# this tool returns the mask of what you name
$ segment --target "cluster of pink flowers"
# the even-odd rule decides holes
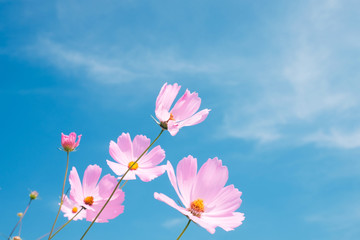
[[[178,238],[180,238],[191,221],[204,228],[211,234],[215,233],[215,228],[219,227],[229,232],[243,223],[244,214],[236,211],[241,205],[241,192],[232,185],[225,186],[228,179],[228,169],[217,157],[206,160],[197,173],[198,165],[197,159],[190,155],[180,160],[175,171],[169,160],[166,164],[162,164],[165,158],[165,151],[158,145],[150,149],[164,131],[168,131],[174,137],[181,128],[198,124],[206,119],[211,110],[205,109],[199,111],[201,100],[197,93],[186,90],[182,97],[171,107],[181,87],[176,83],[172,85],[165,83],[161,89],[156,101],[155,114],[159,121],[158,123],[161,128],[160,134],[152,141],[144,135],[137,135],[132,140],[129,133],[123,133],[118,137],[117,142],[110,141],[109,148],[109,153],[114,161],[106,160],[109,167],[117,177],[107,174],[101,178],[102,169],[97,165],[89,165],[86,169],[81,182],[77,169],[73,166],[68,179],[71,187],[69,196],[64,194],[65,180],[64,182],[62,196],[59,209],[69,221],[52,235],[59,213],[56,218],[48,238],[50,240],[64,227],[72,220],[86,220],[92,222],[81,238],[82,240],[94,223],[108,222],[124,212],[124,204],[125,194],[122,188],[126,182],[119,186],[122,181],[134,180],[138,177],[141,181],[148,182],[160,176],[166,172],[170,181],[182,204],[180,207],[174,200],[163,194],[155,192],[154,197],[174,208],[186,217],[189,221],[185,228]],[[80,143],[82,134],[78,136],[73,132],[68,135],[61,133],[61,140],[62,150],[67,152],[68,160],[65,175],[66,180],[69,159],[69,153],[76,150]],[[37,192],[33,192],[30,196],[32,200],[37,198]]]

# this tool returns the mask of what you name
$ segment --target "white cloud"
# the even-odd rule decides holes
[[[360,88],[360,74],[353,62],[357,60],[347,51],[360,52],[359,44],[353,44],[354,38],[360,40],[360,31],[352,32],[349,38],[348,19],[344,19],[343,15],[350,11],[351,6],[332,0],[333,1],[312,2],[300,9],[298,13],[292,13],[290,20],[286,25],[288,35],[274,35],[274,39],[280,39],[283,43],[276,55],[270,56],[273,60],[261,69],[263,79],[256,79],[257,89],[256,98],[244,103],[244,97],[239,95],[226,112],[232,112],[224,118],[223,129],[227,136],[248,139],[256,139],[262,142],[281,140],[303,142],[315,142],[322,146],[333,146],[343,148],[359,147],[360,127],[360,118],[357,113],[360,108],[360,98],[358,92]]]
[[[209,62],[203,63],[184,59],[178,56],[176,52],[169,49],[162,50],[161,52],[154,52],[149,49],[139,48],[135,48],[131,51],[127,52],[118,49],[113,51],[107,51],[101,54],[90,47],[88,48],[77,49],[69,45],[58,43],[46,37],[41,37],[35,45],[30,48],[31,53],[36,52],[41,57],[49,61],[51,64],[65,72],[71,71],[74,75],[81,76],[85,75],[86,79],[94,80],[99,83],[109,84],[113,84],[135,80],[139,79],[146,76],[157,77],[162,77],[174,73],[202,73],[209,74],[217,71],[215,66]]]

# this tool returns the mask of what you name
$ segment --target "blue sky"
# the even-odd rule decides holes
[[[214,236],[192,223],[182,239],[360,239],[360,160],[360,94],[360,59],[359,2],[354,0],[284,1],[117,1],[113,0],[95,1],[32,1],[0,0],[0,98],[2,112],[0,145],[2,166],[0,172],[0,232],[8,235],[17,220],[16,213],[25,209],[30,189],[39,191],[41,199],[33,203],[24,221],[22,236],[24,240],[33,240],[49,231],[57,210],[57,202],[61,190],[66,154],[56,149],[60,146],[60,134],[74,131],[83,134],[79,150],[71,155],[70,165],[76,167],[81,175],[89,164],[97,164],[103,168],[103,175],[111,172],[104,161],[111,158],[108,152],[108,144],[123,132],[129,132],[132,137],[141,133],[153,139],[160,131],[149,116],[154,114],[155,99],[164,82],[182,84],[181,94],[186,89],[197,91],[202,99],[202,108],[212,109],[208,119],[199,125],[182,129],[175,137],[166,134],[157,142],[166,150],[166,159],[176,165],[179,160],[190,154],[196,157],[201,164],[217,155],[229,169],[229,184],[234,184],[242,193],[243,204],[238,210],[245,213],[246,219],[242,226],[229,233],[218,228]],[[96,224],[86,239],[121,238],[176,239],[186,223],[186,218],[175,210],[153,198],[153,192],[161,192],[176,198],[167,176],[163,176],[149,183],[133,181],[125,186],[125,213],[107,224]],[[57,239],[79,239],[89,223],[76,221],[62,232]]]

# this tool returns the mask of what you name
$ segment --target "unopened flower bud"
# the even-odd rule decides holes
[[[38,195],[38,192],[36,191],[32,191],[29,196],[30,196],[30,199],[33,200],[37,199]]]
[[[21,240],[20,236],[16,236],[12,238],[14,239],[12,240]]]
[[[79,146],[80,140],[82,135],[78,135],[78,139],[76,142],[76,137],[77,137],[76,133],[73,132],[68,135],[66,135],[62,133],[61,136],[61,144],[65,152],[71,152],[75,150],[75,148]]]
[[[17,213],[17,216],[21,218],[22,216],[23,218],[23,214],[24,213],[21,212]]]

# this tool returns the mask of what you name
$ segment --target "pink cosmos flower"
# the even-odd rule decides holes
[[[190,155],[181,160],[177,166],[176,175],[170,162],[167,163],[168,167],[167,171],[170,181],[181,201],[184,207],[178,206],[172,199],[161,193],[154,193],[155,199],[162,201],[181,212],[191,220],[204,228],[211,233],[215,233],[215,228],[220,227],[227,231],[232,230],[242,224],[244,218],[244,214],[239,212],[234,211],[240,207],[242,201],[240,197],[242,193],[232,185],[224,187],[228,179],[228,168],[222,165],[222,161],[217,158],[209,159],[200,169],[197,174],[197,160]]]
[[[76,133],[73,132],[68,135],[61,133],[61,144],[63,148],[66,152],[70,152],[75,150],[76,147],[78,147],[82,135],[81,134],[78,136],[78,140],[76,142]]]
[[[200,107],[201,101],[196,92],[190,93],[191,92],[187,89],[182,97],[175,103],[174,107],[170,111],[170,108],[179,91],[181,87],[176,83],[172,85],[165,83],[161,89],[157,98],[156,102],[156,106],[155,113],[157,117],[160,121],[160,126],[169,131],[172,136],[176,135],[178,133],[179,129],[186,126],[190,126],[198,124],[205,120],[209,113],[210,109],[205,109],[199,112],[197,112]]]
[[[86,218],[87,221],[92,221],[103,206],[117,184],[117,179],[109,174],[106,175],[99,181],[102,170],[98,165],[89,165],[85,171],[82,183],[80,181],[79,176],[75,167],[73,167],[70,173],[69,180],[71,187],[70,198],[65,196],[63,205],[60,209],[64,212],[64,216],[70,219],[83,207],[86,208],[78,214],[74,220]],[[108,220],[116,217],[122,213],[124,209],[123,203],[125,194],[121,189],[117,189],[115,193],[104,210],[100,215],[96,222],[108,222]]]
[[[150,144],[150,139],[145,136],[141,135],[136,135],[132,143],[129,133],[122,133],[122,135],[118,137],[117,144],[111,140],[109,148],[109,152],[112,157],[117,163],[107,160],[107,163],[114,173],[121,176],[132,166],[131,170],[127,174],[124,178],[126,180],[131,180],[136,179],[136,175],[143,181],[148,182],[161,175],[164,173],[167,167],[164,165],[156,166],[164,160],[165,156],[165,151],[159,146],[154,147],[150,152],[146,152],[134,166],[133,164],[137,159],[144,151]]]

